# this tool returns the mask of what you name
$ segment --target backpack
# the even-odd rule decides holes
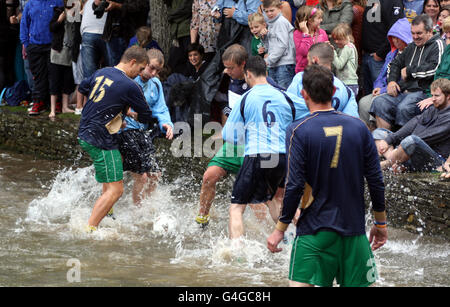
[[[12,87],[5,87],[0,95],[0,102],[2,105],[15,106],[19,106],[22,101],[29,100],[31,96],[31,91],[28,84],[25,80],[20,80],[15,83]]]

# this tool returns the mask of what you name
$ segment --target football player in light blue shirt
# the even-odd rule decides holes
[[[336,88],[332,101],[332,105],[334,109],[352,116],[359,118],[358,107],[354,94],[350,89],[346,87],[344,83],[334,76],[334,85]],[[308,53],[308,65],[317,64],[327,67],[331,70],[331,65],[333,61],[333,50],[329,43],[317,43],[311,47]],[[287,90],[288,93],[291,93],[300,97],[301,103],[306,105],[301,93],[302,87],[303,89],[302,82],[303,72],[299,72],[294,78]]]
[[[300,103],[299,98],[294,95],[287,94],[267,83],[267,73],[265,61],[259,56],[250,56],[245,66],[245,80],[252,88],[238,100],[234,106],[222,131],[224,141],[234,144],[245,144],[244,161],[234,182],[230,212],[229,234],[232,239],[240,237],[244,232],[242,216],[248,203],[254,211],[261,210],[257,208],[266,202],[272,217],[276,222],[279,211],[279,203],[272,200],[284,181],[285,173],[285,138],[287,126],[295,120],[306,116],[310,113],[305,104]]]
[[[154,155],[153,139],[155,135],[147,130],[152,128],[148,124],[137,122],[134,111],[131,108],[125,119],[126,126],[122,130],[119,137],[120,150],[123,156],[124,164],[124,171],[128,170],[133,173],[134,183],[132,196],[134,204],[139,205],[144,197],[148,197],[155,188],[161,174]],[[160,131],[164,132],[167,139],[171,140],[173,137],[173,124],[170,117],[170,114],[165,102],[164,95],[161,83],[157,77],[157,75],[164,65],[164,58],[162,52],[156,49],[151,49],[146,52],[149,58],[149,63],[145,69],[135,80],[141,87],[145,98],[152,112],[152,116],[158,120],[158,124]]]

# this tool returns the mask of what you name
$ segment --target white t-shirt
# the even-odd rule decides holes
[[[104,26],[106,21],[107,13],[106,11],[103,15],[101,19],[97,18],[94,14],[93,8],[92,8],[94,0],[89,0],[84,4],[83,15],[82,20],[80,28],[81,35],[83,35],[83,33],[88,33],[103,34]]]

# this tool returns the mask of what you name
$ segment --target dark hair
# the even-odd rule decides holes
[[[132,60],[135,59],[137,63],[144,63],[148,64],[149,63],[149,59],[147,55],[147,53],[145,49],[138,46],[134,45],[125,50],[125,51],[121,58],[120,62],[124,63],[128,63]]]
[[[264,60],[261,56],[250,56],[246,62],[245,66],[244,67],[244,71],[249,71],[253,74],[258,77],[261,76],[266,76],[267,68],[266,69],[266,64]]]
[[[412,20],[411,25],[419,26],[422,22],[426,31],[429,32],[433,30],[433,22],[431,18],[431,17],[426,14],[422,14],[417,16]]]
[[[333,96],[334,86],[334,78],[332,72],[327,68],[320,65],[314,64],[306,67],[304,71],[302,80],[303,88],[315,103],[325,104],[331,101]]]
[[[333,62],[334,58],[334,51],[330,44],[325,42],[320,42],[322,43],[317,43],[311,46],[311,47],[308,52],[308,57],[317,56],[320,60],[321,64],[330,64]]]
[[[425,14],[425,7],[431,0],[425,0],[423,4],[422,12]],[[440,0],[432,0],[433,1],[438,5],[440,11],[441,7]]]
[[[204,55],[205,51],[203,46],[197,43],[190,43],[187,47],[187,52],[188,54],[193,51],[197,51],[202,57]]]

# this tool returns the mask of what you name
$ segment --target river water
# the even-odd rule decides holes
[[[180,178],[172,183],[161,183],[153,195],[138,208],[132,204],[130,192],[130,177],[125,175],[125,193],[114,208],[116,219],[105,218],[97,232],[88,234],[83,231],[94,202],[101,193],[101,185],[95,182],[93,167],[77,168],[52,161],[37,160],[23,155],[0,151],[0,286],[216,286],[273,287],[289,285],[287,279],[291,244],[282,244],[283,252],[273,255],[267,250],[265,242],[272,229],[272,224],[263,225],[256,221],[250,209],[245,212],[246,236],[239,245],[227,238],[228,209],[229,192],[219,192],[212,210],[210,225],[202,231],[194,221],[198,206],[197,201],[201,182],[193,182],[192,177]],[[388,243],[374,254],[380,277],[375,286],[450,286],[450,244],[442,239],[412,234],[402,230],[390,228]],[[220,183],[219,190],[230,191],[232,178]],[[294,231],[291,225],[288,231]]]

